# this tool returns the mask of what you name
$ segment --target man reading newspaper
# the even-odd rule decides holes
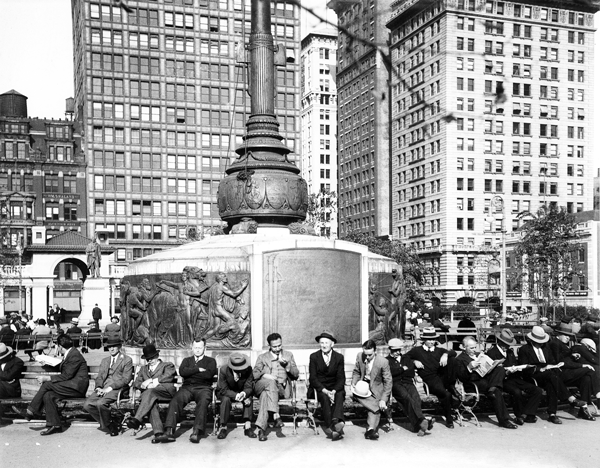
[[[515,429],[518,427],[510,418],[502,393],[505,371],[503,367],[498,365],[504,360],[493,361],[488,357],[478,358],[483,354],[477,353],[477,342],[473,337],[469,336],[463,339],[463,352],[455,359],[456,373],[457,377],[465,385],[465,390],[469,391],[469,387],[472,389],[476,385],[480,393],[485,393],[493,403],[495,413],[498,419],[499,426],[508,429]]]

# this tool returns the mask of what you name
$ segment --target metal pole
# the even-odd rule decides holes
[[[505,236],[506,232],[505,223],[505,218],[504,203],[502,202],[502,228],[501,232],[502,236],[501,263],[501,290],[502,312],[502,322],[506,322],[506,291],[507,287],[506,282],[506,241]]]
[[[18,256],[19,278],[19,287],[18,296],[19,302],[18,306],[19,312],[19,316],[23,315],[22,314],[22,253],[21,238],[21,234],[19,234],[16,247]]]

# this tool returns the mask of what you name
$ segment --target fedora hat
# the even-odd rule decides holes
[[[596,344],[592,339],[588,338],[584,338],[581,340],[581,344],[586,346],[591,349],[593,353],[596,353]]]
[[[392,338],[388,343],[388,348],[393,349],[399,349],[403,348],[403,342],[401,339],[397,338]]]
[[[439,334],[436,331],[434,327],[424,327],[420,339],[423,341],[429,340],[433,340],[439,338]]]
[[[114,315],[111,317],[111,321],[114,320],[116,320],[118,323],[120,320],[120,318],[118,316]]]
[[[538,326],[534,326],[531,332],[527,334],[527,337],[531,340],[538,343],[545,343],[549,340],[549,336],[542,327]]]
[[[329,331],[327,330],[325,330],[314,339],[318,342],[319,342],[321,338],[327,338],[336,343],[337,341],[333,334]]]
[[[512,331],[512,330],[505,328],[499,331],[495,332],[495,335],[496,339],[504,343],[509,346],[513,346],[517,344],[517,342]]]
[[[71,320],[71,322],[72,324],[77,325],[79,324],[79,318],[75,317]]]
[[[229,368],[235,371],[242,371],[248,368],[250,365],[246,356],[241,353],[237,352],[230,355],[228,364]]]
[[[0,360],[1,360],[9,356],[13,353],[13,349],[5,344],[4,343],[0,343]]]
[[[97,325],[97,322],[93,320],[91,321],[89,321],[87,325],[89,326],[90,325]]]
[[[353,394],[358,397],[363,398],[365,398],[371,396],[371,393],[369,385],[366,381],[362,380],[358,382],[355,385],[352,389]]]
[[[149,344],[145,346],[144,345],[142,352],[142,358],[146,360],[149,360],[154,358],[158,356],[159,352],[156,348],[154,344]]]
[[[120,346],[122,345],[122,341],[120,337],[111,336],[109,337],[108,337],[104,345],[106,347],[116,346]]]
[[[574,335],[573,330],[573,326],[569,319],[563,319],[558,325],[555,330],[556,333],[567,335]]]

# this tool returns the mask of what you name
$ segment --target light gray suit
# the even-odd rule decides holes
[[[379,427],[380,415],[379,402],[383,401],[388,404],[392,388],[393,381],[390,370],[389,363],[385,358],[378,356],[373,357],[373,363],[370,374],[367,377],[367,371],[366,356],[362,352],[357,355],[355,367],[352,374],[352,386],[356,385],[360,380],[364,380],[368,381],[372,395],[364,398],[355,396],[355,400],[368,410],[367,421],[369,427],[375,430]]]

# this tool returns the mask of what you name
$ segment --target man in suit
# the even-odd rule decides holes
[[[569,393],[560,375],[560,369],[553,367],[558,364],[555,360],[549,348],[545,345],[549,340],[549,335],[539,326],[534,326],[531,332],[527,334],[528,343],[520,347],[518,351],[518,361],[520,365],[527,364],[534,366],[532,376],[537,382],[541,386],[547,391],[548,403],[547,411],[549,416],[548,421],[554,424],[563,424],[556,414],[558,407],[558,401],[568,400],[571,406],[579,408],[587,407],[587,403],[577,399]],[[588,409],[584,410],[589,414]]]
[[[193,340],[192,347],[193,356],[187,357],[183,360],[179,368],[179,373],[184,380],[182,386],[175,394],[169,406],[165,423],[166,433],[158,439],[164,443],[172,442],[176,440],[174,433],[176,425],[184,413],[185,406],[192,400],[196,401],[195,418],[192,433],[189,439],[192,443],[199,443],[201,435],[205,433],[208,408],[213,396],[212,384],[217,371],[217,365],[215,359],[205,355],[206,345],[206,340],[202,338]]]
[[[10,345],[13,344],[14,337],[16,332],[10,328],[9,320],[5,317],[3,315],[0,319],[0,342],[6,345]]]
[[[574,345],[571,349],[573,359],[582,364],[588,364],[594,369],[595,375],[592,381],[592,393],[596,399],[600,399],[600,390],[599,365],[599,357],[597,352],[596,343],[591,339],[587,338],[583,338],[579,344]]]
[[[132,359],[128,356],[121,352],[122,342],[120,338],[116,337],[111,337],[106,341],[106,346],[110,355],[102,360],[100,366],[98,374],[95,380],[95,390],[86,400],[83,407],[100,425],[100,430],[108,433],[112,436],[118,436],[121,428],[115,423],[111,423],[111,414],[110,405],[117,400],[119,393],[123,388],[128,386],[132,379],[133,375],[133,366]]]
[[[150,422],[154,433],[153,444],[159,443],[164,433],[163,425],[160,416],[157,402],[170,402],[176,392],[175,384],[176,380],[176,370],[174,365],[169,362],[163,362],[159,357],[159,353],[154,344],[147,344],[142,351],[142,357],[147,363],[140,368],[132,387],[141,391],[141,400],[134,417],[128,418],[124,423],[130,428],[136,430],[140,428],[142,420],[146,415],[150,414]]]
[[[352,374],[352,390],[356,400],[360,404],[368,410],[367,417],[367,421],[368,427],[365,433],[365,438],[371,440],[376,440],[379,438],[378,429],[380,419],[381,411],[386,410],[392,389],[392,379],[389,364],[387,359],[376,355],[376,344],[371,340],[366,340],[362,346],[362,351],[357,356],[355,367]]]
[[[415,370],[414,362],[409,358],[401,354],[403,344],[401,339],[394,338],[389,341],[388,346],[390,354],[386,357],[389,363],[392,380],[392,396],[399,402],[408,418],[412,428],[420,436],[424,436],[428,430],[431,430],[434,424],[433,419],[426,419],[422,413],[420,396],[414,384]]]
[[[521,371],[516,367],[518,364],[517,359],[511,347],[517,344],[513,332],[507,328],[499,331],[495,332],[496,344],[489,349],[486,354],[493,360],[504,359],[503,365],[506,375],[503,385],[504,391],[512,395],[513,399],[513,409],[515,416],[515,423],[519,425],[526,423],[535,423],[537,419],[536,415],[543,393],[542,389],[522,378],[526,371]]]
[[[45,436],[61,432],[62,430],[60,417],[57,405],[58,401],[68,398],[84,398],[89,385],[88,368],[87,363],[79,351],[73,347],[72,339],[64,333],[57,340],[58,351],[64,356],[60,365],[60,375],[41,376],[36,379],[42,385],[25,412],[13,406],[12,410],[28,420],[36,418],[41,419],[42,410],[46,411],[46,429],[40,432],[40,435]]]
[[[481,366],[477,359],[480,353],[477,352],[477,342],[472,336],[468,336],[463,339],[463,351],[455,360],[456,365],[455,369],[458,379],[464,384],[467,391],[471,390],[476,385],[480,393],[486,393],[488,397],[492,401],[495,413],[500,427],[511,429],[517,429],[518,427],[510,418],[503,395],[503,385],[505,377],[505,369],[501,366],[497,366],[482,376],[476,370]]]
[[[100,308],[99,309],[98,304],[95,304],[95,306],[92,310],[92,319],[97,322],[99,323],[101,321],[102,317],[102,312]]]
[[[443,411],[446,422],[446,427],[453,429],[454,427],[452,416],[452,387],[455,383],[452,369],[453,359],[456,353],[436,346],[439,336],[434,327],[425,327],[420,337],[423,342],[422,346],[414,347],[406,354],[414,363],[419,375],[428,387],[431,394],[437,396]]]
[[[71,327],[67,329],[66,333],[70,335],[78,335],[76,336],[72,336],[73,342],[73,346],[75,347],[79,347],[80,340],[80,336],[82,332],[82,329],[78,326],[79,322],[79,318],[76,317],[71,320]]]
[[[337,340],[330,331],[324,331],[314,339],[320,344],[320,351],[311,354],[309,362],[310,387],[315,393],[322,408],[325,430],[326,434],[331,436],[333,441],[343,438],[344,419],[343,414],[343,405],[345,398],[344,383],[345,385],[344,356],[332,350]]]
[[[227,435],[227,426],[231,411],[232,401],[237,401],[243,403],[244,434],[250,438],[256,438],[256,435],[252,429],[251,423],[253,414],[253,390],[254,382],[252,368],[248,358],[241,353],[233,353],[230,357],[227,365],[221,366],[217,385],[216,394],[221,401],[220,410],[220,429],[218,435],[218,439],[224,439]]]
[[[17,357],[12,348],[3,343],[0,343],[0,398],[17,398],[21,396],[21,392],[20,381],[24,367],[24,363],[21,359]],[[3,408],[0,403],[0,419],[2,419],[3,413]]]
[[[266,431],[270,412],[273,416],[275,429],[284,426],[279,414],[279,398],[290,398],[292,394],[292,380],[298,380],[299,372],[292,353],[282,349],[282,336],[277,333],[272,333],[266,338],[270,349],[258,357],[253,372],[255,383],[254,390],[259,399],[259,411],[255,425],[259,428],[258,435],[259,441],[267,441]]]

